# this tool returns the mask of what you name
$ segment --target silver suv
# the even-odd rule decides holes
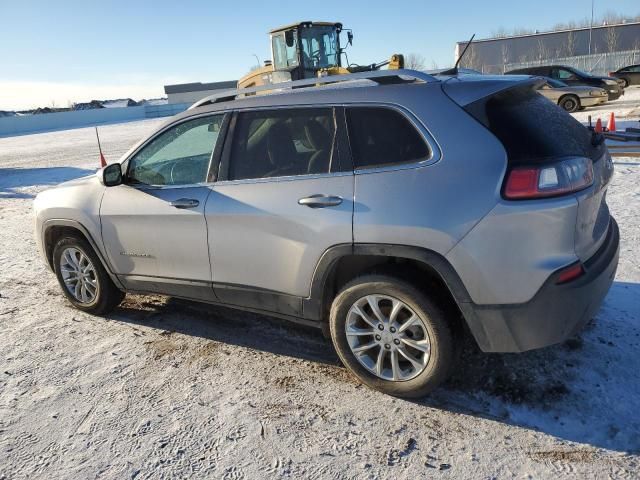
[[[170,120],[122,157],[90,177],[63,184],[40,194],[35,201],[37,243],[69,301],[80,310],[103,315],[118,305],[126,292],[151,292],[275,315],[319,327],[329,334],[342,361],[364,383],[395,396],[420,396],[430,391],[450,373],[462,335],[468,329],[483,352],[519,352],[558,343],[575,334],[596,313],[612,282],[618,262],[619,233],[604,198],[614,168],[602,139],[536,92],[539,80],[528,77],[453,76],[436,78],[416,71],[399,70],[295,82],[290,90],[253,95],[264,86],[207,98]]]

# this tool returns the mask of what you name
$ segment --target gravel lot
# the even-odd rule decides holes
[[[31,203],[36,193],[60,181],[92,173],[98,161],[93,128],[0,139],[0,478],[170,478],[187,476],[217,478],[554,478],[561,474],[576,478],[639,478],[640,466],[640,246],[640,158],[616,158],[616,171],[607,199],[622,231],[621,262],[615,282],[603,308],[581,336],[562,345],[520,355],[485,355],[468,346],[456,377],[429,398],[416,402],[394,399],[363,387],[350,377],[319,332],[256,315],[151,296],[128,296],[122,306],[107,318],[96,318],[68,307],[55,280],[35,251]],[[115,159],[160,122],[151,120],[100,127],[106,159]]]

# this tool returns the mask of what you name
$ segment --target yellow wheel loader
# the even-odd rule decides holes
[[[390,69],[399,69],[404,68],[404,57],[400,54],[393,54],[389,60],[376,64],[362,66],[358,65],[342,65],[342,56],[346,58],[345,49],[340,46],[340,33],[344,30],[341,23],[306,21],[288,25],[275,29],[270,32],[272,60],[265,62],[264,66],[254,70],[241,78],[238,82],[238,88],[245,88],[318,77],[376,70],[386,66]],[[344,29],[347,34],[347,45],[351,45],[353,40],[352,30]]]

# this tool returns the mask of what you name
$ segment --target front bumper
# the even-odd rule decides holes
[[[460,307],[479,346],[484,352],[520,352],[560,343],[580,331],[599,309],[613,281],[618,264],[619,250],[619,231],[616,221],[611,217],[609,231],[604,243],[594,255],[583,264],[585,273],[575,280],[561,285],[556,284],[558,273],[552,274],[535,296],[529,301],[523,304],[509,305],[477,305],[473,303],[461,303]]]
[[[619,98],[624,94],[624,90],[618,86],[612,87],[607,86],[605,89],[607,92],[608,96],[608,100],[611,101],[615,100]]]

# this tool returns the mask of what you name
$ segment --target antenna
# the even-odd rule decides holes
[[[475,38],[475,32],[467,43],[464,49],[461,54],[456,61],[454,67],[448,70],[441,72],[440,75],[457,75],[458,73],[458,67],[461,61],[465,55],[474,38]]]
[[[457,72],[458,66],[472,42],[475,37],[475,33],[474,33],[465,47],[462,53],[461,54],[458,58],[454,66],[454,71],[455,69],[457,74]]]

